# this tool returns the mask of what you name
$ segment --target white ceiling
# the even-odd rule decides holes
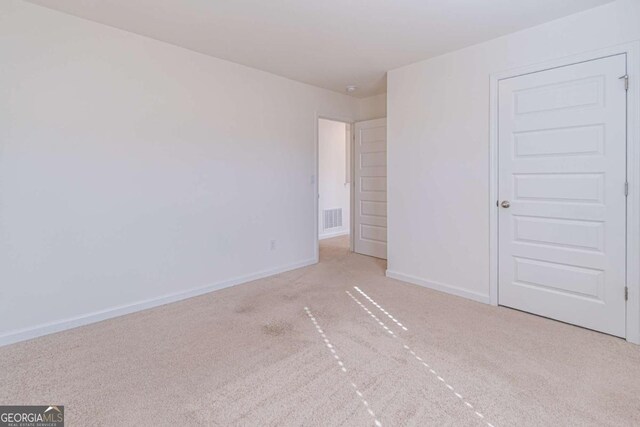
[[[484,41],[606,3],[613,0],[28,0],[48,7],[217,57],[339,92],[344,92],[346,85],[358,85],[358,90],[352,95],[362,97],[386,92],[386,71],[440,54]]]

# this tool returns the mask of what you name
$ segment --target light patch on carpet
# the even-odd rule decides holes
[[[465,406],[474,411],[475,415],[486,423],[487,427],[494,427],[493,425],[484,419],[485,418],[483,414],[477,411],[475,411],[473,405],[470,403],[460,394],[441,376],[413,350],[407,345],[403,343],[403,348],[413,357],[426,368],[427,368],[432,375],[436,377],[439,382],[446,386],[446,388],[452,392]],[[372,314],[370,310],[348,291],[345,291],[361,308],[375,320],[377,324],[392,334],[394,338],[398,337],[389,328],[374,315]],[[359,290],[356,286],[356,290]]]
[[[342,372],[347,373],[347,370],[333,346],[330,342],[326,336],[324,332],[320,327],[315,318],[308,307],[304,307],[304,309],[310,319],[316,328],[316,329],[322,338],[325,344],[329,349],[341,370]],[[356,394],[361,401],[368,413],[374,420],[375,425],[378,427],[382,426],[381,422],[377,419],[375,414],[370,407],[368,402],[363,398],[363,394],[360,392],[355,383],[351,382],[350,383]]]
[[[405,331],[409,330],[392,315],[381,306],[374,300],[370,297],[363,291],[357,286],[354,286],[354,289],[367,299],[370,302],[381,311],[395,323]]]
[[[395,338],[398,336],[389,328],[362,303],[348,291],[345,292],[364,310],[382,327],[390,334]]]

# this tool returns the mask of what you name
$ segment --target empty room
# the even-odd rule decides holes
[[[0,427],[129,426],[640,426],[640,0],[355,0],[351,1],[165,0],[1,0],[0,5]]]

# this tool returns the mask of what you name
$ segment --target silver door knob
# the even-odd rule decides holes
[[[510,206],[510,202],[507,200],[503,201],[502,201],[500,205],[501,205],[502,208],[509,208]]]

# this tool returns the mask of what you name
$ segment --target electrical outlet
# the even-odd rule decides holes
[[[276,240],[271,240],[270,243],[270,250],[272,251],[276,250]]]

